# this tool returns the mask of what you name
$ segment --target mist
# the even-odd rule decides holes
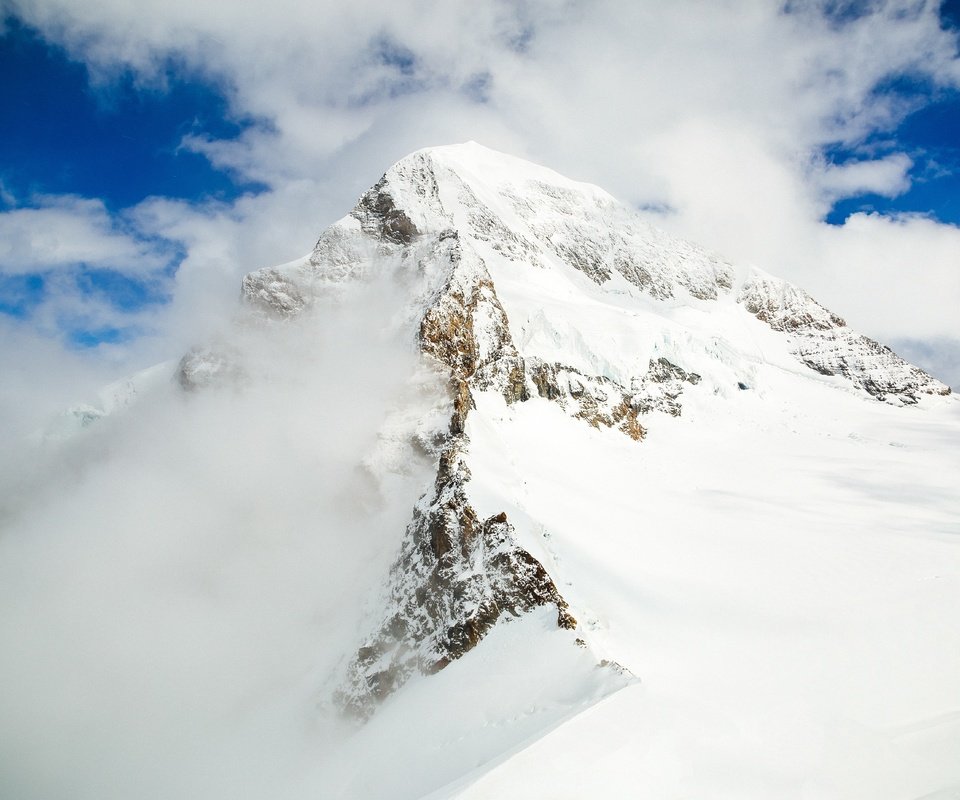
[[[415,444],[417,428],[441,418],[447,399],[439,375],[420,362],[412,330],[392,322],[397,287],[375,280],[318,303],[313,313],[287,325],[242,319],[226,327],[215,346],[229,353],[240,378],[201,391],[182,392],[171,375],[127,408],[97,421],[67,438],[51,438],[9,449],[2,462],[0,561],[0,668],[5,688],[0,697],[0,781],[11,798],[302,797],[304,773],[336,760],[335,744],[347,736],[328,698],[339,662],[357,646],[358,626],[393,557],[416,498],[429,486],[432,457]]]

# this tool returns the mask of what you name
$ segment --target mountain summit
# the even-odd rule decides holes
[[[324,231],[310,256],[284,267],[260,270],[243,278],[243,297],[257,313],[276,320],[310,313],[314,304],[353,283],[386,278],[403,288],[403,304],[387,324],[412,341],[447,381],[449,410],[416,434],[419,443],[437,462],[435,480],[415,507],[368,632],[348,664],[335,696],[339,705],[364,718],[414,674],[434,674],[475,647],[498,622],[545,606],[553,611],[557,625],[584,647],[590,637],[565,594],[541,542],[530,542],[537,526],[515,501],[500,503],[486,491],[482,511],[472,499],[479,472],[471,453],[474,432],[520,404],[554,421],[558,410],[573,422],[626,437],[641,459],[647,431],[683,414],[688,396],[703,404],[733,403],[746,391],[775,403],[785,386],[809,384],[862,399],[900,406],[951,393],[949,388],[876,342],[849,329],[843,320],[798,288],[758,270],[740,268],[699,247],[657,230],[602,190],[472,143],[421,150],[394,164],[345,217]],[[188,388],[216,376],[229,362],[201,351],[185,358],[179,369],[180,384]],[[607,659],[608,667],[624,677],[629,671]]]
[[[960,797],[960,629],[954,618],[960,599],[960,405],[947,386],[848,326],[798,287],[659,231],[604,191],[470,143],[418,151],[392,166],[302,259],[243,277],[241,310],[209,344],[110,387],[0,466],[0,635],[17,645],[1,649],[0,780],[9,797],[107,800],[143,797],[388,799],[553,797],[858,798],[889,800]]]
[[[351,213],[324,232],[310,257],[284,268],[259,270],[243,279],[244,298],[275,317],[296,315],[334,285],[390,270],[403,276],[415,266],[423,276],[421,291],[411,302],[425,305],[420,323],[420,347],[465,379],[504,371],[516,356],[548,360],[557,353],[544,340],[562,348],[573,325],[585,350],[566,359],[624,386],[647,372],[645,358],[669,349],[664,336],[645,337],[629,350],[616,351],[593,340],[577,315],[565,315],[571,297],[591,300],[592,313],[608,319],[618,334],[630,313],[658,317],[666,331],[683,324],[681,308],[713,315],[715,335],[741,356],[741,369],[758,358],[756,339],[730,304],[777,332],[796,361],[825,376],[838,376],[882,401],[913,404],[923,395],[949,394],[949,388],[877,343],[848,329],[844,321],[798,288],[754,268],[740,269],[708,251],[659,231],[598,187],[571,181],[550,170],[472,143],[423,149],[399,161],[361,198]]]

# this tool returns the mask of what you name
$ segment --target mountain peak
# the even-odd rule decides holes
[[[408,262],[450,250],[450,241],[456,238],[456,267],[441,268],[408,296],[408,317],[423,317],[430,294],[438,295],[443,281],[490,285],[510,324],[511,336],[535,356],[549,360],[561,355],[597,375],[628,383],[654,358],[671,353],[701,365],[704,336],[722,339],[744,357],[744,370],[755,357],[756,335],[744,337],[744,311],[778,333],[793,365],[798,361],[820,376],[840,376],[879,399],[913,404],[921,395],[948,393],[948,388],[877,344],[849,330],[841,317],[821,306],[803,290],[755,268],[739,267],[703,248],[659,230],[598,187],[568,179],[551,170],[472,142],[421,149],[399,160],[360,199],[350,214],[326,230],[309,256],[283,268],[261,270],[243,279],[244,296],[259,310],[275,316],[299,315],[319,295],[387,270],[405,271]],[[592,341],[602,328],[572,330],[583,305],[606,307],[611,331],[621,329],[625,309],[634,304],[662,326],[658,336],[644,338],[608,354],[609,342]],[[682,354],[674,352],[674,328],[711,319],[695,338],[699,343]],[[724,385],[743,382],[727,374]],[[627,324],[626,339],[635,338]]]
[[[948,394],[950,389],[879,344],[848,329],[844,321],[798,288],[758,270],[736,267],[718,255],[656,229],[598,187],[572,181],[548,169],[470,142],[420,150],[396,162],[343,219],[324,231],[310,256],[283,268],[262,270],[243,279],[243,295],[257,312],[282,319],[307,313],[317,301],[350,286],[383,279],[399,290],[396,316],[386,324],[415,343],[424,357],[445,375],[449,393],[446,420],[428,438],[438,465],[435,483],[419,501],[388,579],[381,611],[348,667],[337,695],[340,705],[363,716],[416,673],[432,674],[471,650],[501,618],[522,615],[539,606],[553,607],[559,627],[578,631],[576,615],[538,554],[502,508],[482,515],[471,499],[470,430],[486,396],[510,406],[545,403],[577,423],[640,443],[652,427],[683,414],[689,396],[698,405],[732,399],[746,390],[762,398],[780,391],[781,376],[900,405],[915,405],[925,397]]]

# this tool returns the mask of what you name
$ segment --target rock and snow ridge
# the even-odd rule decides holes
[[[449,418],[420,439],[438,462],[436,479],[417,505],[363,641],[346,667],[335,696],[340,706],[364,718],[414,674],[433,674],[473,648],[498,621],[545,605],[555,609],[558,626],[586,636],[554,579],[503,511],[481,519],[471,504],[470,430],[479,395],[496,394],[506,405],[549,400],[574,419],[642,441],[658,413],[681,415],[684,392],[723,394],[752,388],[758,360],[897,405],[916,404],[925,396],[950,394],[949,388],[875,342],[848,329],[842,320],[795,286],[756,270],[742,270],[703,249],[658,231],[597,187],[570,181],[549,170],[469,143],[418,151],[393,165],[347,216],[324,231],[310,256],[284,267],[259,270],[243,278],[242,292],[249,306],[265,318],[286,319],[308,312],[318,298],[334,296],[346,285],[388,275],[403,286],[407,301],[391,324],[416,340],[421,353],[444,373],[449,386]],[[229,357],[210,349],[185,355],[177,375],[182,388],[192,389],[236,376]]]

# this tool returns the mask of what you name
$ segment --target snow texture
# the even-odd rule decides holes
[[[647,433],[639,417],[654,412],[680,416],[684,391],[711,389],[713,393],[752,389],[756,318],[778,334],[777,348],[821,376],[839,376],[878,399],[913,405],[924,394],[947,394],[950,389],[879,345],[846,329],[844,322],[798,288],[754,270],[739,270],[718,256],[659,231],[597,187],[570,181],[552,171],[470,144],[421,150],[396,163],[359,201],[351,213],[322,234],[311,256],[281,269],[260,270],[244,279],[243,294],[252,307],[273,318],[298,314],[345,283],[388,272],[420,278],[401,314],[416,323],[419,349],[449,371],[453,409],[448,431],[434,431],[440,462],[435,486],[421,497],[371,623],[372,632],[349,665],[337,698],[342,705],[364,717],[415,673],[432,674],[474,647],[504,611],[513,616],[543,603],[557,606],[560,626],[574,626],[565,601],[542,563],[523,547],[502,511],[481,522],[469,502],[469,424],[476,392],[496,392],[508,405],[542,397],[594,428],[612,428],[639,442]],[[730,337],[702,336],[686,345],[671,345],[672,324],[651,337],[658,313],[676,317],[693,312],[733,323]],[[626,324],[648,341],[625,359],[622,346],[596,345],[597,334],[622,328],[624,314],[647,319]],[[706,387],[692,365],[706,357],[713,379]],[[567,296],[560,314],[545,300],[558,290]],[[717,361],[731,375],[717,376]]]

